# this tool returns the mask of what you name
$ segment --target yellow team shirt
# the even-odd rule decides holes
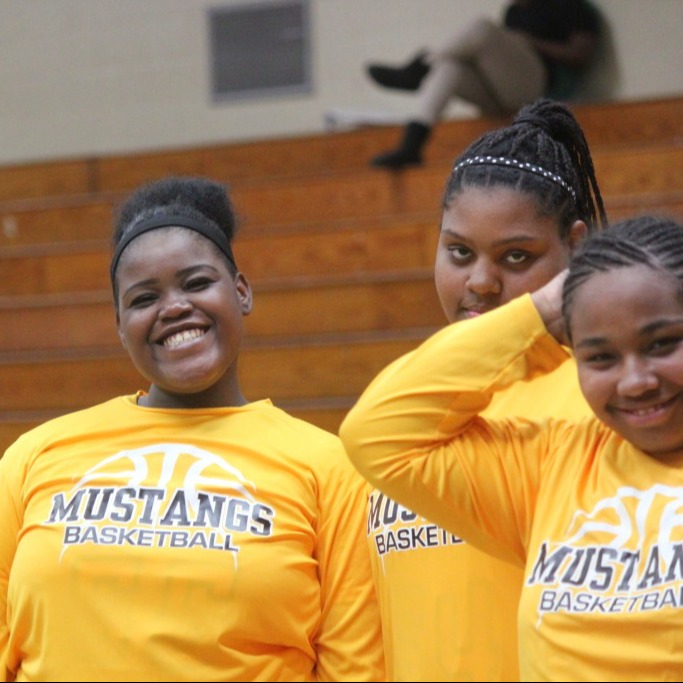
[[[0,459],[0,680],[41,681],[369,681],[384,680],[381,630],[363,529],[368,486],[348,462],[338,437],[288,415],[265,400],[234,408],[173,410],[139,407],[134,396],[125,396],[51,421],[21,436]]]
[[[397,681],[519,681],[517,637],[517,610],[523,582],[523,566],[494,558],[375,490],[369,499],[367,528],[373,571],[381,611],[388,680]],[[531,418],[550,415],[577,417],[590,414],[590,409],[580,391],[573,359],[569,359],[553,371],[530,382],[517,382],[496,396],[483,413],[490,418],[514,415]]]
[[[547,332],[528,294],[479,318],[451,325],[384,370],[370,385],[342,424],[340,435],[353,462],[372,483],[397,501],[484,551],[525,566],[518,624],[521,680],[540,681],[584,681],[683,680],[683,462],[659,462],[629,444],[593,416],[540,418],[490,417],[484,412],[494,396],[510,387],[554,372],[567,358],[567,353]]]

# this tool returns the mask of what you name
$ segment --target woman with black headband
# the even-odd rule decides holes
[[[385,679],[381,634],[365,537],[366,484],[349,463],[338,437],[282,412],[267,399],[251,401],[242,394],[237,370],[244,320],[252,308],[251,286],[236,264],[231,245],[236,228],[234,210],[222,184],[199,178],[168,178],[138,189],[122,206],[116,221],[111,273],[117,329],[127,353],[149,385],[145,389],[45,423],[18,438],[0,462],[0,680],[147,681],[377,681]]]
[[[590,152],[578,122],[563,104],[541,99],[518,113],[512,125],[488,133],[471,144],[456,160],[444,192],[442,218],[434,271],[436,289],[448,323],[472,320],[549,281],[565,267],[574,248],[584,235],[601,229],[607,222]],[[517,649],[516,613],[523,580],[521,564],[499,560],[478,550],[375,490],[368,506],[368,536],[380,606],[389,680],[416,681],[519,681]],[[589,409],[580,392],[573,359],[569,358],[550,375],[510,386],[484,412],[491,416],[572,416],[588,414]],[[404,426],[406,433],[383,434],[381,424],[367,425],[369,438],[408,441],[421,434],[419,420],[408,420]]]

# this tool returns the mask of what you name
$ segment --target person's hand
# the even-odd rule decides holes
[[[565,345],[569,343],[566,333],[562,313],[562,295],[563,285],[567,275],[567,270],[563,270],[545,285],[531,294],[531,298],[539,313],[549,333],[553,335],[558,342]]]
[[[591,63],[598,47],[598,36],[587,31],[576,31],[570,35],[567,40],[563,41],[546,40],[528,35],[529,39],[537,51],[544,57],[549,58],[567,67],[577,69],[587,68]]]

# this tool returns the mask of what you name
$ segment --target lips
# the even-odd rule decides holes
[[[632,407],[615,407],[615,410],[631,422],[638,426],[655,426],[668,416],[670,409],[679,397],[675,396],[669,399],[650,404],[646,406]]]
[[[493,309],[493,307],[472,306],[474,307],[461,307],[460,312],[461,317],[466,319],[471,318],[477,317]]]

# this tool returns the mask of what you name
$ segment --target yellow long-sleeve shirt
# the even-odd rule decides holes
[[[515,384],[550,373],[566,360],[567,352],[548,335],[528,294],[477,319],[449,326],[431,337],[415,351],[393,363],[371,383],[342,425],[340,433],[351,460],[373,484],[397,501],[485,551],[524,565],[524,583],[519,613],[520,668],[522,680],[680,680],[683,676],[683,529],[678,512],[683,504],[683,462],[661,463],[630,445],[592,416],[581,418],[493,418],[484,413],[493,396]]]
[[[375,490],[369,500],[367,533],[381,612],[388,678],[395,681],[519,681],[517,637],[517,611],[523,580],[523,566],[494,558]],[[574,360],[569,358],[554,371],[528,382],[517,382],[495,396],[482,414],[492,418],[512,415],[529,418],[548,416],[578,417],[590,414],[590,409],[580,391]]]
[[[367,485],[349,463],[336,436],[295,419],[265,400],[234,408],[182,410],[143,408],[129,395],[49,422],[21,436],[0,459],[0,679],[31,681],[240,681],[383,680],[384,674],[380,626],[364,532]]]

